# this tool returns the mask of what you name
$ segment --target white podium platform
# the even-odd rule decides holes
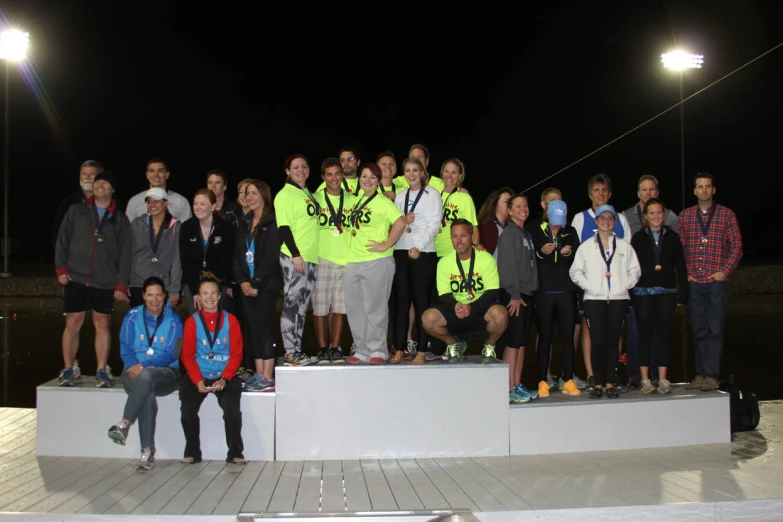
[[[589,399],[586,392],[576,398],[554,393],[548,398],[541,398],[525,404],[510,406],[510,455],[526,455],[654,448],[715,443],[727,443],[731,441],[729,406],[729,395],[722,392],[691,392],[677,385],[671,395],[653,394],[644,397],[639,390],[628,391],[616,399]]]
[[[94,376],[82,376],[82,383],[72,388],[59,388],[55,379],[37,387],[37,430],[36,449],[38,455],[133,458],[140,454],[140,442],[137,426],[131,428],[126,446],[115,445],[107,436],[108,428],[121,419],[127,396],[119,379],[115,377],[115,388],[99,389],[94,387]],[[243,393],[242,402],[244,457],[250,460],[274,460],[275,452],[275,393]],[[158,410],[155,441],[157,459],[180,459],[183,454],[185,441],[180,419],[180,402],[176,391],[170,395],[158,398]],[[207,397],[200,410],[201,430],[201,447],[204,460],[225,460],[227,451],[222,413],[215,397]]]
[[[332,365],[300,367],[276,367],[276,460],[308,460],[501,456],[509,454],[508,366],[504,363],[480,364],[476,356],[459,365],[440,363],[415,366],[408,362],[397,365]]]

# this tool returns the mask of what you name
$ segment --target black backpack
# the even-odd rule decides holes
[[[730,410],[731,432],[751,431],[757,428],[760,418],[759,404],[756,395],[752,392],[740,390],[738,386],[734,383],[734,377],[732,374],[728,382],[722,382],[719,386],[719,390],[730,394]]]

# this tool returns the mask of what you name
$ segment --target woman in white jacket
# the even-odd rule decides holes
[[[629,242],[614,235],[613,228],[618,216],[612,205],[600,205],[595,213],[598,230],[594,238],[586,241],[579,248],[569,272],[572,281],[584,290],[584,309],[593,344],[592,359],[596,387],[590,393],[590,398],[599,398],[605,393],[608,398],[617,398],[619,394],[612,381],[618,358],[617,348],[623,322],[627,314],[630,301],[629,290],[634,287],[639,279],[641,271],[637,257]]]

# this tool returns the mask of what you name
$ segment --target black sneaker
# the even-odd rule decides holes
[[[317,355],[317,365],[331,364],[331,359],[329,351],[325,348],[321,348]]]
[[[342,351],[338,348],[329,348],[329,354],[332,364],[344,364],[344,359]]]

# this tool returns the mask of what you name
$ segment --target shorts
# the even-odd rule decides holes
[[[327,316],[330,310],[334,313],[342,314],[346,314],[344,294],[345,283],[344,282],[346,267],[331,262],[323,258],[319,258],[319,262],[316,268],[316,282],[312,300],[313,312],[313,316]]]
[[[486,323],[484,317],[491,306],[499,303],[488,301],[485,306],[478,308],[471,305],[471,313],[467,318],[461,319],[456,316],[454,309],[454,305],[447,305],[441,302],[438,303],[435,308],[441,313],[446,320],[446,327],[450,334],[466,334],[472,331],[486,331]]]
[[[113,312],[115,302],[113,289],[100,289],[71,281],[65,287],[63,293],[63,313],[78,313],[92,310],[98,313],[109,314]]]
[[[505,333],[506,339],[506,346],[514,348],[522,347],[527,345],[535,310],[533,297],[523,294],[522,297],[527,306],[520,306],[519,314],[515,316],[509,315],[508,326]]]

